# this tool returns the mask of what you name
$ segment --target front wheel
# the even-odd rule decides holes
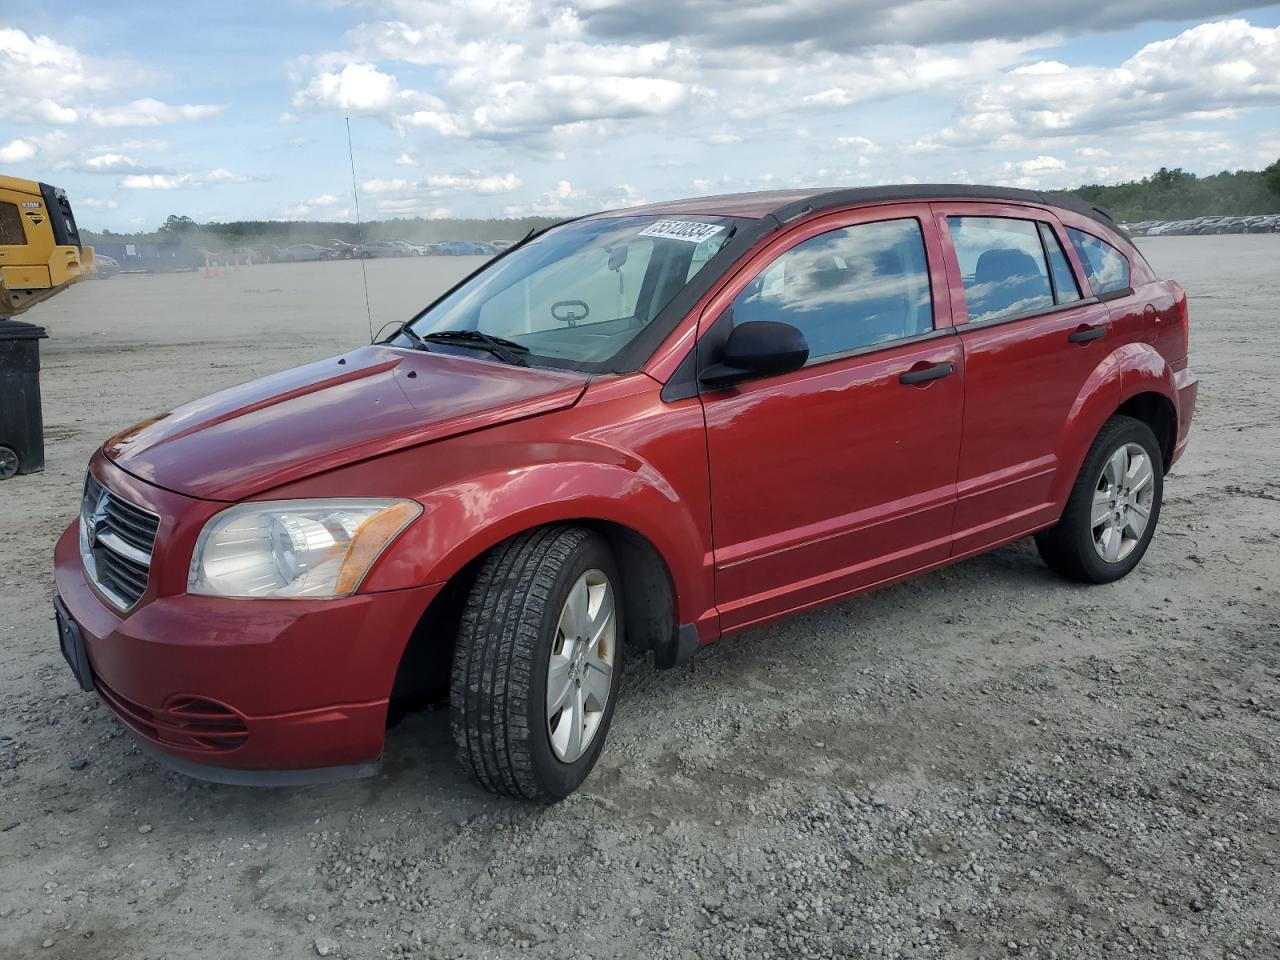
[[[451,680],[452,729],[461,762],[480,785],[496,793],[547,803],[561,799],[577,788],[591,771],[602,749],[615,706],[622,669],[623,627],[621,585],[608,543],[590,531],[579,527],[552,526],[521,534],[494,548],[483,563],[468,597],[460,627]]]
[[[1149,425],[1127,416],[1115,415],[1106,422],[1088,452],[1058,525],[1036,535],[1037,548],[1050,569],[1070,579],[1097,584],[1112,582],[1128,574],[1141,561],[1154,533],[1161,509],[1163,488],[1163,460],[1160,447]]]

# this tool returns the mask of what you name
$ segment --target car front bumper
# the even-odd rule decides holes
[[[55,578],[60,604],[81,633],[95,691],[148,750],[189,775],[230,783],[287,784],[321,781],[372,773],[382,750],[389,697],[399,660],[409,638],[441,584],[331,600],[241,600],[186,595],[159,596],[123,613],[107,605],[87,580],[80,555],[76,522],[63,533],[55,548]]]

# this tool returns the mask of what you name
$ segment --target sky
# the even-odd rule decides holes
[[[304,0],[160,4],[147,0],[68,5],[36,0],[0,10],[0,173],[42,180],[67,188],[82,227],[123,231],[154,229],[171,213],[208,220],[355,218],[346,118],[350,123],[362,218],[557,216],[681,197],[777,187],[959,181],[1045,189],[1125,181],[1168,165],[1201,174],[1265,166],[1280,157],[1280,7],[1237,0],[920,0],[887,6],[878,0],[563,0]]]

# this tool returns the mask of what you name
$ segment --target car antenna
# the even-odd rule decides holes
[[[345,118],[352,180],[354,204],[356,216],[357,227],[358,249],[363,246],[364,239],[360,212],[356,174],[349,116]],[[360,260],[370,343],[374,340],[367,271],[364,255],[359,255]]]

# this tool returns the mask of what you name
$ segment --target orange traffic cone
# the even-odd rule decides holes
[[[216,269],[211,262],[207,253],[205,259],[204,278],[214,278],[217,274]]]

